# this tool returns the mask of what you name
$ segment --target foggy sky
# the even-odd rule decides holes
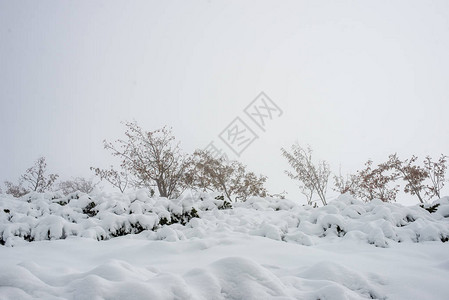
[[[449,129],[447,115],[449,105],[449,1],[444,1],[102,1],[0,1],[0,180],[15,180],[41,155],[46,156],[49,171],[59,173],[62,179],[78,176],[92,177],[89,166],[107,167],[113,160],[101,144],[104,139],[115,140],[125,132],[121,121],[136,120],[144,129],[153,130],[169,124],[186,153],[205,146],[212,141],[225,150],[217,135],[236,117],[246,118],[243,109],[263,90],[283,111],[282,116],[267,124],[267,132],[257,131],[259,138],[242,153],[240,160],[257,172],[268,175],[270,190],[275,193],[287,190],[289,198],[300,198],[296,185],[283,173],[288,166],[280,154],[280,147],[288,147],[296,141],[312,147],[316,158],[328,160],[335,172],[349,173],[361,168],[368,158],[378,163],[396,151],[400,157],[449,154]]]

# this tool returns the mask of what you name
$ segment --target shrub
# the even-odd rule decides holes
[[[91,167],[90,169],[96,173],[94,174],[100,178],[100,180],[105,180],[111,184],[114,187],[120,190],[121,193],[124,193],[127,187],[128,187],[129,181],[128,173],[124,171],[119,172],[114,169],[112,165],[109,169],[103,169]]]
[[[32,191],[42,193],[42,192],[51,191],[53,186],[59,175],[55,174],[46,174],[47,165],[45,157],[40,157],[35,163],[35,165],[27,169],[25,173],[19,178],[18,185],[8,181],[5,181],[6,191],[7,194],[11,194],[15,197],[20,197]]]
[[[249,196],[258,196],[265,197],[267,194],[266,188],[264,187],[267,177],[262,175],[258,176],[254,172],[247,171],[246,166],[236,161],[228,161],[221,157],[215,158],[208,152],[201,150],[196,150],[191,158],[189,171],[186,173],[185,180],[186,185],[194,190],[220,192],[224,194],[230,202],[234,197],[235,200],[246,201]]]
[[[416,195],[421,203],[425,203],[424,202],[422,194],[427,186],[423,183],[428,177],[429,173],[423,168],[416,164],[417,157],[413,156],[409,159],[402,161],[398,158],[397,154],[388,156],[390,157],[385,166],[397,172],[393,175],[396,179],[401,178],[405,181],[406,184],[404,188],[404,192],[412,195]]]
[[[428,174],[431,183],[426,186],[426,190],[425,195],[430,199],[436,196],[436,197],[441,198],[440,191],[444,187],[445,179],[445,175],[447,168],[447,159],[448,157],[442,154],[436,162],[432,161],[431,157],[428,155],[424,161],[424,167]]]
[[[301,191],[307,198],[308,205],[312,205],[313,200],[312,199],[315,193],[318,195],[323,205],[327,205],[326,196],[328,180],[330,173],[329,164],[325,161],[319,161],[316,165],[312,160],[312,151],[310,147],[306,149],[302,148],[298,143],[292,145],[290,153],[285,148],[281,148],[282,154],[287,160],[291,167],[293,168],[294,172],[286,171],[284,172],[292,179],[299,181]]]
[[[186,156],[180,153],[179,145],[175,143],[175,139],[170,128],[164,127],[154,131],[146,131],[134,122],[125,123],[126,129],[125,133],[126,139],[120,139],[113,143],[104,141],[104,147],[112,152],[112,155],[119,157],[122,162],[121,167],[135,177],[134,184],[137,187],[143,187],[151,189],[156,186],[160,196],[170,198],[177,197],[182,191],[181,183],[187,164]]]
[[[445,174],[447,167],[447,156],[441,155],[438,161],[433,161],[428,155],[424,161],[424,166],[421,166],[416,163],[418,158],[414,155],[410,159],[400,160],[397,154],[389,155],[389,159],[384,163],[379,164],[376,168],[372,168],[372,161],[370,160],[365,164],[365,168],[359,171],[354,175],[350,175],[345,178],[342,176],[335,176],[335,190],[343,194],[347,192],[355,197],[365,201],[369,201],[376,198],[386,202],[394,201],[399,190],[399,186],[395,184],[396,180],[401,179],[405,181],[404,192],[412,195],[416,195],[420,203],[424,203],[427,197],[429,200],[435,197],[441,198],[440,191],[444,187],[445,179]]]
[[[374,169],[372,160],[368,160],[365,164],[365,168],[357,171],[355,175],[349,175],[346,179],[341,176],[335,178],[335,190],[345,193],[346,192],[357,198],[366,202],[376,199],[380,199],[384,202],[389,202],[394,201],[399,190],[397,185],[391,185],[396,180],[397,174],[391,171],[391,167],[387,164],[380,164]]]
[[[79,191],[80,192],[88,194],[92,192],[98,183],[93,183],[93,181],[81,177],[77,177],[75,178],[70,180],[64,181],[59,183],[59,188],[65,196],[66,195]]]
[[[15,184],[9,181],[5,181],[4,183],[6,188],[5,194],[9,194],[17,198],[21,197],[29,193],[30,191],[26,189],[22,186],[22,181],[21,183],[20,179],[18,184]]]

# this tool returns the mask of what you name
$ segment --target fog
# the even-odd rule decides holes
[[[15,180],[40,156],[46,156],[49,171],[59,173],[62,180],[75,176],[92,177],[90,166],[106,167],[114,161],[103,147],[102,140],[115,140],[123,135],[124,127],[120,122],[135,120],[148,131],[169,125],[186,153],[213,143],[234,159],[239,159],[251,169],[268,176],[268,189],[274,193],[287,191],[289,198],[303,199],[294,182],[283,173],[288,166],[280,151],[280,147],[288,147],[296,141],[312,147],[315,158],[328,161],[334,172],[350,173],[362,167],[366,160],[371,159],[377,164],[395,152],[401,157],[449,154],[449,128],[447,118],[449,107],[449,2],[442,1],[133,1],[0,1],[0,180]],[[236,117],[252,128],[257,138],[238,156],[218,137]],[[278,108],[262,129],[243,111],[262,91]],[[401,195],[399,199],[416,201],[412,196]]]

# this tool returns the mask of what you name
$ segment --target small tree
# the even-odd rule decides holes
[[[56,174],[46,174],[46,170],[47,166],[45,157],[40,157],[35,163],[35,165],[27,169],[25,173],[19,179],[19,184],[14,184],[8,181],[5,181],[5,185],[7,189],[5,193],[11,194],[16,197],[22,196],[32,191],[42,193],[47,191],[51,191],[53,186],[55,182],[59,176]]]
[[[246,201],[249,196],[259,196],[264,197],[268,194],[264,185],[267,177],[262,175],[258,176],[254,173],[246,170],[246,166],[236,161],[229,162],[223,157],[214,158],[210,153],[202,150],[196,150],[191,159],[190,168],[185,177],[185,181],[189,187],[195,190],[208,191],[215,191],[222,192],[230,202],[235,196],[235,200]]]
[[[391,183],[397,178],[397,174],[395,172],[391,172],[390,166],[386,164],[381,164],[376,168],[372,168],[373,160],[368,160],[365,164],[365,168],[357,171],[356,175],[350,175],[345,181],[341,177],[336,180],[336,184],[337,190],[348,192],[355,197],[366,202],[376,199],[380,199],[384,202],[389,202],[394,201],[399,190],[397,185],[391,186]]]
[[[99,183],[93,183],[93,181],[81,177],[77,177],[75,178],[70,180],[64,181],[59,183],[59,188],[65,196],[66,195],[76,192],[78,191],[83,193],[90,194],[94,189],[97,185]]]
[[[22,181],[27,184],[30,191],[41,192],[51,191],[53,185],[59,176],[59,175],[55,174],[51,174],[45,175],[47,166],[45,157],[40,157],[35,163],[33,167],[28,168],[25,174],[21,176]]]
[[[323,205],[327,205],[326,198],[327,187],[330,171],[328,163],[324,161],[321,161],[316,164],[313,163],[312,158],[312,151],[310,147],[306,149],[302,148],[298,143],[292,145],[290,153],[285,148],[281,148],[282,154],[287,160],[291,167],[293,168],[294,172],[286,171],[284,172],[292,179],[299,181],[301,192],[307,197],[307,201],[310,206],[313,203],[312,198],[315,193],[318,195]]]
[[[429,178],[431,182],[430,184],[426,186],[426,190],[425,195],[430,199],[434,197],[441,198],[441,193],[440,195],[441,190],[444,186],[445,180],[445,175],[447,168],[447,156],[442,154],[436,162],[432,161],[431,157],[428,155],[424,161],[424,167],[428,174]]]
[[[170,129],[166,127],[153,131],[145,131],[134,122],[125,122],[126,130],[126,140],[119,139],[114,143],[104,141],[104,147],[112,151],[113,155],[118,157],[122,160],[121,167],[129,172],[136,178],[136,182],[146,187],[157,186],[158,191],[160,196],[169,198],[178,196],[182,191],[181,181],[188,163],[185,155],[181,154],[178,144],[175,143],[175,139]]]
[[[227,177],[233,172],[230,166],[226,166],[224,157],[219,157],[215,158],[209,153],[203,150],[196,150],[191,157],[189,161],[189,165],[185,173],[184,182],[188,187],[195,190],[199,190],[203,192],[213,192],[223,185],[223,192],[228,195],[227,189],[226,185],[222,184],[226,181],[221,179]]]
[[[440,192],[444,185],[447,159],[447,156],[443,155],[435,163],[428,155],[424,162],[424,167],[417,164],[417,157],[413,156],[409,159],[403,161],[398,158],[397,154],[392,154],[386,163],[379,164],[377,168],[372,168],[372,162],[370,159],[365,165],[365,169],[357,171],[357,175],[351,175],[345,179],[341,175],[335,178],[335,190],[343,193],[348,192],[352,195],[365,201],[369,201],[376,198],[386,202],[394,201],[399,190],[399,186],[392,183],[399,179],[403,179],[405,183],[404,192],[412,195],[416,195],[420,202],[424,204],[426,196],[429,199],[436,197],[440,198]]]
[[[125,193],[124,192],[128,186],[129,182],[129,178],[127,172],[121,171],[121,172],[114,170],[113,166],[111,166],[110,169],[103,169],[91,167],[90,169],[96,173],[94,174],[100,178],[100,180],[105,180],[111,184],[114,187],[120,190],[121,193]]]
[[[425,203],[422,194],[425,190],[426,186],[424,182],[428,178],[429,174],[425,169],[415,164],[417,157],[413,156],[409,159],[402,161],[398,158],[397,154],[389,155],[389,159],[385,165],[385,168],[389,168],[395,171],[397,173],[392,175],[398,178],[402,178],[406,184],[404,188],[404,192],[412,195],[416,195],[421,203]]]
[[[25,195],[29,193],[29,190],[25,189],[22,185],[22,184],[19,179],[19,184],[15,184],[9,181],[5,181],[4,183],[6,188],[5,194],[9,194],[17,198],[18,198]]]
[[[266,181],[267,177],[263,175],[258,176],[253,172],[247,171],[245,166],[238,162],[234,162],[231,164],[234,170],[234,175],[231,179],[231,193],[236,194],[236,200],[245,201],[251,196],[267,197],[267,191],[264,185]]]
[[[333,190],[342,194],[348,193],[352,194],[355,189],[355,185],[357,181],[355,178],[355,175],[348,175],[345,177],[341,175],[341,172],[338,176],[334,175],[334,186]]]

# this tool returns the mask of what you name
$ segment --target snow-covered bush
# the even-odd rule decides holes
[[[70,236],[80,236],[103,240],[123,235],[140,233],[145,230],[156,230],[164,225],[177,224],[185,225],[193,218],[198,218],[198,209],[217,209],[223,207],[223,201],[213,199],[206,199],[195,204],[192,200],[179,201],[162,198],[151,198],[145,191],[141,190],[133,193],[108,195],[102,194],[93,196],[83,193],[77,192],[64,196],[59,193],[31,193],[18,199],[8,195],[0,195],[0,245],[13,245],[21,240],[30,241],[64,239]]]
[[[308,246],[326,242],[345,241],[371,244],[377,247],[388,247],[393,243],[444,242],[449,241],[449,197],[442,198],[433,203],[408,207],[376,200],[366,203],[357,200],[347,195],[343,195],[326,206],[315,208],[288,199],[253,197],[244,202],[229,203],[217,193],[213,194],[200,193],[173,199],[150,197],[145,189],[124,194],[119,193],[110,195],[104,194],[89,195],[78,192],[66,196],[56,193],[31,193],[18,199],[8,195],[0,195],[0,244],[10,246],[26,241],[63,239],[74,236],[103,240],[125,235],[142,233],[138,237],[154,240],[176,241],[224,234],[234,232],[267,238],[281,242],[297,243]]]
[[[388,247],[392,243],[436,241],[447,242],[449,237],[449,197],[443,198],[430,205],[406,207],[399,204],[385,203],[378,199],[367,203],[356,200],[348,195],[342,195],[337,199],[330,202],[327,206],[315,208],[300,205],[294,201],[271,198],[253,198],[244,203],[236,203],[233,210],[239,210],[240,217],[248,219],[241,228],[236,228],[236,230],[283,241],[311,245],[326,241],[338,239],[360,243],[361,242],[372,244],[378,247]],[[240,212],[245,207],[245,211]]]

